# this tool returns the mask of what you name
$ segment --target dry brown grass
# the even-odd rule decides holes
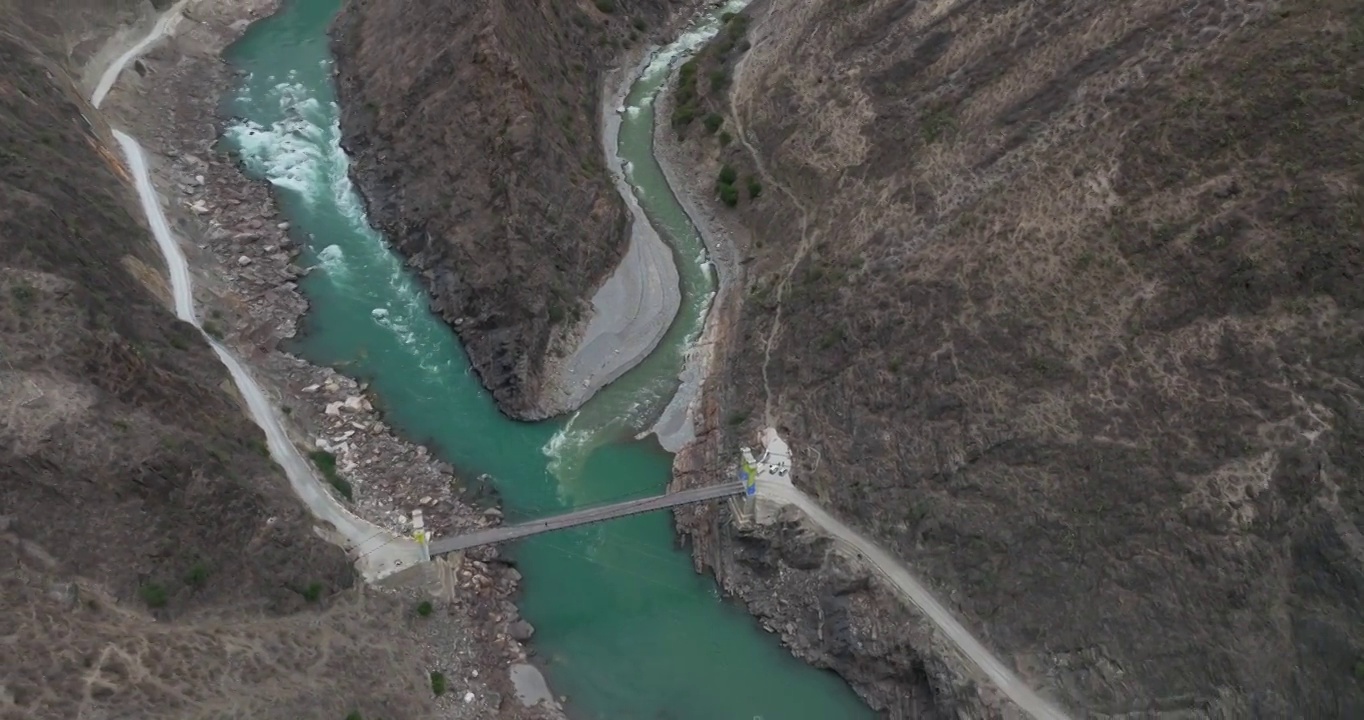
[[[0,4],[0,250],[0,717],[18,720],[89,718],[340,718],[358,707],[369,717],[431,717],[421,657],[405,657],[400,647],[419,648],[391,608],[347,591],[353,576],[344,554],[313,535],[311,520],[265,449],[264,437],[231,394],[228,375],[198,331],[173,317],[167,307],[159,254],[137,216],[136,198],[98,128],[64,67],[39,51],[49,40],[17,37],[40,26],[31,15],[16,23],[9,7]],[[312,585],[319,587],[317,603],[303,597]],[[80,11],[94,15],[100,8],[92,2]]]
[[[620,0],[612,13],[599,12],[591,3],[537,0],[514,7],[443,0],[416,9],[399,3],[360,1],[347,4],[335,27],[344,145],[354,158],[353,169],[374,223],[417,268],[435,297],[434,308],[460,332],[473,366],[504,412],[522,419],[543,418],[553,356],[565,351],[562,341],[585,321],[592,296],[627,249],[628,215],[607,174],[599,135],[600,74],[639,34],[631,22],[657,27],[672,8],[659,0]]]
[[[46,720],[50,718],[341,718],[357,708],[364,716],[421,717],[429,710],[421,699],[429,694],[420,662],[410,656],[410,639],[392,633],[386,617],[396,611],[392,604],[351,592],[320,612],[273,617],[205,611],[190,621],[166,623],[105,593],[99,585],[44,570],[31,551],[18,558],[8,542],[0,582],[8,606],[0,623],[7,649],[0,666],[4,678],[0,717],[16,720]]]
[[[766,3],[755,9],[754,45],[733,82],[733,114],[759,161],[734,159],[786,190],[742,210],[757,236],[739,345],[774,339],[770,365],[756,368],[751,353],[732,353],[725,389],[733,406],[754,407],[766,382],[773,416],[800,446],[819,448],[824,461],[798,468],[797,481],[896,548],[944,589],[958,592],[969,620],[1079,707],[1098,713],[1181,708],[1213,713],[1364,713],[1364,697],[1351,669],[1364,650],[1353,593],[1364,588],[1364,556],[1351,553],[1364,502],[1359,482],[1364,376],[1358,365],[1364,304],[1357,288],[1364,220],[1364,14],[1352,3],[942,2]]]

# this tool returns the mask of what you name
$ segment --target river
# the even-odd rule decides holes
[[[599,502],[660,492],[670,478],[671,457],[655,442],[630,439],[653,419],[675,390],[684,350],[699,330],[713,286],[700,239],[669,190],[652,155],[652,101],[668,71],[667,61],[655,61],[631,90],[620,135],[620,155],[630,162],[628,177],[642,204],[675,252],[683,285],[682,310],[656,352],[569,419],[535,424],[511,422],[499,413],[472,373],[462,348],[449,328],[429,313],[425,291],[365,219],[362,203],[347,176],[348,159],[341,149],[326,29],[341,0],[287,0],[277,15],[257,23],[227,53],[227,60],[243,72],[239,88],[224,104],[241,122],[227,130],[224,140],[241,154],[249,172],[274,184],[282,208],[305,247],[303,263],[317,267],[301,284],[312,305],[296,353],[371,382],[395,428],[428,445],[467,476],[487,472],[501,493],[509,521]],[[524,575],[521,612],[538,629],[532,644],[555,692],[569,696],[567,708],[573,718],[710,720],[851,720],[872,715],[839,678],[796,661],[741,608],[722,599],[712,579],[694,574],[688,553],[675,549],[671,516],[658,512],[531,539],[507,548]],[[693,44],[701,37],[694,31],[682,39]]]

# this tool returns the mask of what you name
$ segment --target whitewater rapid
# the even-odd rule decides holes
[[[660,378],[641,387],[625,408],[602,408],[599,403],[586,403],[542,448],[542,453],[549,459],[548,468],[562,484],[571,484],[595,449],[615,439],[624,428],[637,427],[644,416],[657,413],[656,401],[661,388],[670,386],[674,378]],[[618,101],[607,103],[630,117],[637,118],[644,108],[652,105],[662,88],[629,104],[624,104],[628,89],[641,81],[657,81],[672,70],[673,66],[691,56],[723,28],[723,14],[741,11],[751,0],[729,0],[721,8],[665,46],[653,49],[634,70],[623,77]],[[688,366],[696,360],[692,348],[701,336],[715,294],[713,289],[699,309],[695,329],[682,339],[684,361],[680,376],[685,382]],[[642,206],[651,201],[644,189],[634,181],[635,169],[629,161],[621,158],[620,169],[631,197],[624,198],[629,205]],[[676,437],[690,439],[693,435],[690,416],[677,421],[686,424],[685,430],[672,430],[673,442],[667,443],[667,449],[676,450],[682,444],[675,441]],[[704,248],[692,261],[714,279],[714,270]],[[685,415],[685,408],[675,410],[672,405],[681,399],[673,397],[663,407],[663,417]],[[656,431],[656,427],[634,437],[640,439]],[[618,157],[620,152],[617,139],[617,147],[608,149]]]
[[[313,268],[326,273],[330,282],[350,296],[371,301],[371,320],[388,331],[420,359],[423,369],[433,374],[447,372],[452,364],[445,347],[435,344],[423,345],[421,336],[413,330],[429,311],[426,295],[384,237],[372,229],[358,192],[349,175],[350,159],[341,146],[340,113],[334,102],[325,107],[291,71],[285,78],[266,77],[272,83],[271,98],[279,107],[281,118],[267,126],[248,121],[236,123],[225,130],[224,136],[237,150],[247,168],[313,210],[327,204],[345,219],[348,226],[364,234],[366,242],[352,244],[346,249],[333,243],[316,252]],[[391,292],[365,289],[375,273],[385,278]],[[399,304],[386,304],[386,298],[396,296],[403,299]],[[366,282],[357,282],[356,269],[363,269]]]
[[[244,365],[221,343],[204,333],[194,305],[192,276],[179,241],[171,231],[152,181],[144,150],[134,137],[114,128],[113,134],[127,160],[143,210],[157,245],[166,261],[176,317],[197,327],[231,375],[253,419],[265,432],[271,456],[284,470],[293,490],[315,517],[330,526],[321,535],[345,547],[355,560],[357,568],[366,579],[372,581],[422,560],[421,548],[416,542],[360,518],[346,510],[328,490],[290,439],[268,397]],[[182,0],[157,21],[149,35],[117,58],[101,77],[91,97],[91,104],[98,109],[124,67],[174,27],[184,4]]]

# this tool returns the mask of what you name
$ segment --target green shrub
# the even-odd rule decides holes
[[[694,105],[688,103],[675,106],[673,113],[673,125],[679,129],[691,123],[695,117],[696,111]]]
[[[363,718],[359,711],[353,711],[346,716],[345,720],[363,720]]]
[[[747,182],[747,187],[750,199],[755,199],[762,193],[762,184],[755,178],[750,177]]]
[[[726,71],[722,69],[713,70],[709,75],[710,85],[712,91],[718,91],[724,88],[728,80],[728,76]]]
[[[309,453],[309,458],[328,480],[337,475],[336,462],[336,458],[334,454],[328,451],[318,449]]]
[[[323,584],[319,582],[311,582],[304,590],[301,594],[307,602],[315,602],[320,599],[324,588]]]
[[[738,190],[732,185],[722,183],[717,186],[717,191],[722,202],[729,207],[735,207],[739,199]]]
[[[315,450],[309,453],[309,457],[331,486],[337,490],[346,500],[353,500],[353,489],[350,483],[339,475],[337,468],[335,455],[327,451],[321,450]]]
[[[932,144],[956,130],[956,120],[950,108],[940,107],[924,116],[920,123],[920,132],[926,144]]]
[[[331,486],[343,497],[349,501],[353,501],[353,487],[348,481],[343,478],[337,477],[330,481]]]
[[[721,131],[718,136],[718,140],[721,146],[727,146],[732,140],[732,136],[726,131]]]
[[[718,178],[720,183],[732,185],[737,180],[737,172],[730,166],[726,164],[720,170]]]
[[[216,339],[222,340],[223,336],[223,331],[219,324],[211,320],[203,321],[202,328],[205,333]]]
[[[36,298],[37,292],[33,287],[26,284],[21,283],[11,286],[11,293],[16,302],[22,305],[30,304]]]
[[[616,7],[614,0],[595,0],[595,5],[598,10],[604,13],[612,13],[615,11]]]
[[[440,671],[431,671],[430,676],[431,689],[434,695],[439,696],[443,695],[447,689],[445,676]]]
[[[423,617],[427,617],[431,615],[433,611],[433,604],[429,601],[422,601],[417,606],[416,611],[419,616]]]
[[[633,27],[638,31],[642,32],[647,29],[647,25],[646,21],[642,19],[636,19],[633,23]]]
[[[168,594],[166,590],[162,585],[155,583],[149,583],[142,585],[139,589],[139,594],[147,605],[152,608],[160,608],[165,606],[168,601]]]
[[[713,134],[720,128],[723,123],[723,117],[716,113],[709,113],[704,120],[705,127],[708,133]]]
[[[186,584],[196,588],[202,587],[206,582],[209,576],[209,571],[206,565],[202,563],[195,563],[186,574],[185,579]]]

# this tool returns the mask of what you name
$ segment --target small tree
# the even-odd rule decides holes
[[[716,113],[710,113],[705,117],[704,124],[707,132],[713,134],[723,125],[723,117]]]
[[[302,597],[309,602],[316,602],[321,596],[324,587],[322,583],[318,582],[312,582],[306,587],[302,593]]]
[[[691,103],[684,103],[674,108],[673,115],[673,122],[674,126],[680,129],[691,123],[695,117],[696,109]]]
[[[353,500],[353,489],[349,482],[339,475],[335,454],[324,450],[315,450],[309,453],[309,457],[331,486],[337,490],[346,500]]]
[[[201,562],[193,565],[186,574],[185,579],[186,584],[196,588],[202,587],[206,582],[209,575],[209,569]]]
[[[433,604],[429,601],[422,601],[417,606],[416,610],[418,615],[422,617],[427,617],[431,615],[433,611]]]
[[[732,185],[721,183],[718,187],[718,193],[721,200],[724,204],[730,207],[736,207],[739,197],[738,190]]]
[[[762,191],[762,185],[756,178],[750,177],[747,182],[747,187],[750,199],[758,198]]]
[[[168,594],[166,590],[162,585],[155,583],[147,583],[140,587],[139,592],[145,603],[152,608],[160,608],[165,606],[168,601]]]
[[[710,85],[712,91],[718,91],[724,88],[728,80],[728,76],[725,70],[721,69],[713,70],[709,75]]]
[[[432,671],[430,674],[430,681],[433,694],[438,697],[444,694],[447,688],[445,675],[438,671]]]

